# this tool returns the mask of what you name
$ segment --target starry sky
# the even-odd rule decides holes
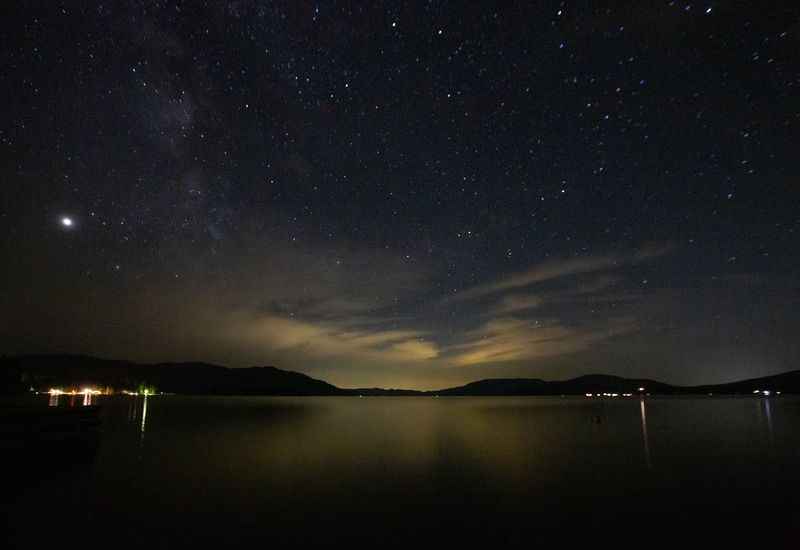
[[[595,372],[656,378],[673,383],[716,382],[798,368],[800,217],[798,154],[800,142],[800,6],[790,2],[467,2],[240,2],[23,2],[5,10],[0,55],[0,353],[68,352],[144,361],[202,360],[236,367],[269,364],[310,374],[342,386],[437,388],[489,377],[521,376],[560,379]]]

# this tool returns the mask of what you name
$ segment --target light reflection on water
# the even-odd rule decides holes
[[[762,400],[765,413],[770,443],[774,441],[773,425],[772,420],[771,406],[772,400],[769,398],[762,399]]]
[[[642,430],[642,436],[644,447],[644,451],[646,463],[648,469],[652,467],[650,452],[649,447],[649,438],[647,428],[647,422],[645,398],[640,396],[640,414]]]
[[[62,501],[88,495],[81,504],[130,537],[149,535],[170,538],[163,530],[181,532],[196,524],[197,536],[221,536],[213,525],[246,524],[256,534],[263,528],[283,537],[315,537],[317,532],[357,531],[374,524],[402,533],[413,524],[423,531],[463,528],[462,524],[494,529],[518,520],[517,530],[539,517],[538,529],[559,524],[576,516],[598,522],[623,505],[632,518],[640,513],[651,519],[668,506],[673,522],[706,499],[724,499],[740,507],[729,510],[715,500],[708,506],[734,514],[749,508],[735,497],[740,494],[774,495],[782,487],[799,488],[793,470],[800,457],[800,400],[792,398],[651,398],[608,400],[545,398],[299,398],[162,396],[97,398],[106,420],[101,449],[82,477],[62,480]],[[673,507],[676,490],[693,492],[688,504]],[[133,532],[120,518],[139,516],[140,531]],[[309,522],[320,527],[310,533]]]
[[[464,485],[480,491],[521,494],[564,485],[570,490],[583,483],[615,493],[641,483],[659,483],[680,476],[694,483],[706,483],[698,473],[723,466],[721,474],[746,480],[751,471],[774,468],[770,458],[799,459],[794,432],[786,430],[786,415],[797,415],[797,408],[787,407],[788,399],[777,403],[784,421],[775,420],[774,403],[761,400],[762,418],[752,415],[748,400],[726,399],[647,399],[602,402],[553,398],[463,398],[434,400],[422,398],[192,398],[166,397],[153,400],[135,398],[132,421],[137,428],[141,473],[155,484],[163,483],[165,470],[174,475],[167,482],[202,477],[210,490],[248,485],[279,492],[310,484],[318,494],[352,488],[367,479],[376,486],[395,491],[400,486],[386,483],[384,476],[390,471],[395,481],[435,488]],[[100,456],[105,467],[118,468],[117,457],[131,441],[119,425]],[[142,447],[147,432],[148,446]]]
[[[147,415],[147,410],[148,396],[145,395],[142,399],[142,409],[141,416],[140,431],[143,437],[145,431]]]

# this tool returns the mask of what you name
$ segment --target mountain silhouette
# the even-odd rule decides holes
[[[33,388],[41,391],[53,387],[109,386],[118,389],[134,389],[143,385],[153,387],[163,393],[221,395],[324,396],[421,396],[430,395],[453,396],[516,396],[577,395],[604,393],[642,393],[663,395],[696,394],[751,394],[757,391],[800,393],[800,369],[780,374],[722,384],[691,386],[678,386],[647,379],[633,379],[601,374],[587,375],[561,381],[548,381],[532,378],[484,379],[460,386],[433,391],[373,388],[341,388],[301,373],[279,369],[273,366],[233,368],[198,362],[144,364],[79,355],[27,355],[0,358],[0,392],[19,393]]]
[[[516,378],[512,379],[487,379],[474,382],[458,387],[441,390],[439,395],[484,395],[488,396],[511,395],[582,395],[586,393],[652,393],[665,394],[686,393],[687,388],[683,388],[645,379],[629,379],[610,375],[594,374],[563,381],[546,381],[539,379]]]
[[[326,382],[312,378],[304,374],[279,369],[271,366],[243,368],[231,368],[198,362],[143,364],[75,355],[32,355],[7,358],[0,360],[2,366],[4,386],[18,389],[59,387],[63,386],[80,387],[85,385],[108,386],[118,389],[134,389],[142,385],[155,387],[159,392],[183,394],[238,395],[340,395],[343,391]]]

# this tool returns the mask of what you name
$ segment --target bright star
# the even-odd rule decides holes
[[[72,227],[74,222],[73,221],[70,217],[62,217],[60,221],[61,221],[62,226],[67,227]]]

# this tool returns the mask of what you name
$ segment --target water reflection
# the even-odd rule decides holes
[[[147,416],[147,410],[148,398],[146,394],[143,398],[141,418],[140,431],[143,438],[145,431]]]
[[[147,418],[147,414],[148,396],[144,395],[142,403],[141,421],[139,426],[140,430],[139,445],[140,459],[145,436],[145,431]]]
[[[127,405],[127,421],[131,423],[135,422],[137,416],[138,404],[138,400],[133,398],[128,398],[130,399],[126,399]]]
[[[202,542],[210,536],[224,542],[230,533],[305,547],[368,532],[375,535],[375,547],[389,535],[412,540],[431,534],[470,540],[485,534],[488,547],[505,546],[507,532],[529,545],[543,529],[558,529],[559,536],[573,531],[576,521],[597,526],[616,525],[624,516],[626,525],[662,529],[664,517],[676,522],[717,514],[726,526],[740,509],[754,513],[773,502],[788,511],[795,501],[775,499],[775,490],[799,489],[792,467],[800,456],[800,431],[789,429],[800,421],[800,402],[774,398],[753,403],[752,399],[645,398],[604,402],[569,398],[385,398],[143,397],[102,397],[104,428],[101,450],[82,478],[73,472],[58,482],[59,497],[47,510],[47,518],[62,518],[69,527],[91,512],[98,526],[117,537],[177,542]],[[17,515],[30,524],[43,516],[34,492]],[[751,497],[769,493],[769,500]]]
[[[56,390],[51,390],[48,394],[48,407],[58,407],[60,404],[62,396],[68,396],[67,406],[74,407],[79,403],[76,400],[77,397],[81,397],[80,406],[92,406],[97,404],[98,396],[99,394],[95,392],[85,391],[78,392],[74,391],[70,392],[64,392]]]
[[[649,446],[649,439],[647,425],[647,419],[645,399],[642,395],[640,399],[640,416],[644,449],[646,464],[648,469],[652,468],[651,458]]]
[[[766,419],[768,435],[770,444],[774,444],[774,437],[772,416],[771,399],[769,397],[762,399]]]

